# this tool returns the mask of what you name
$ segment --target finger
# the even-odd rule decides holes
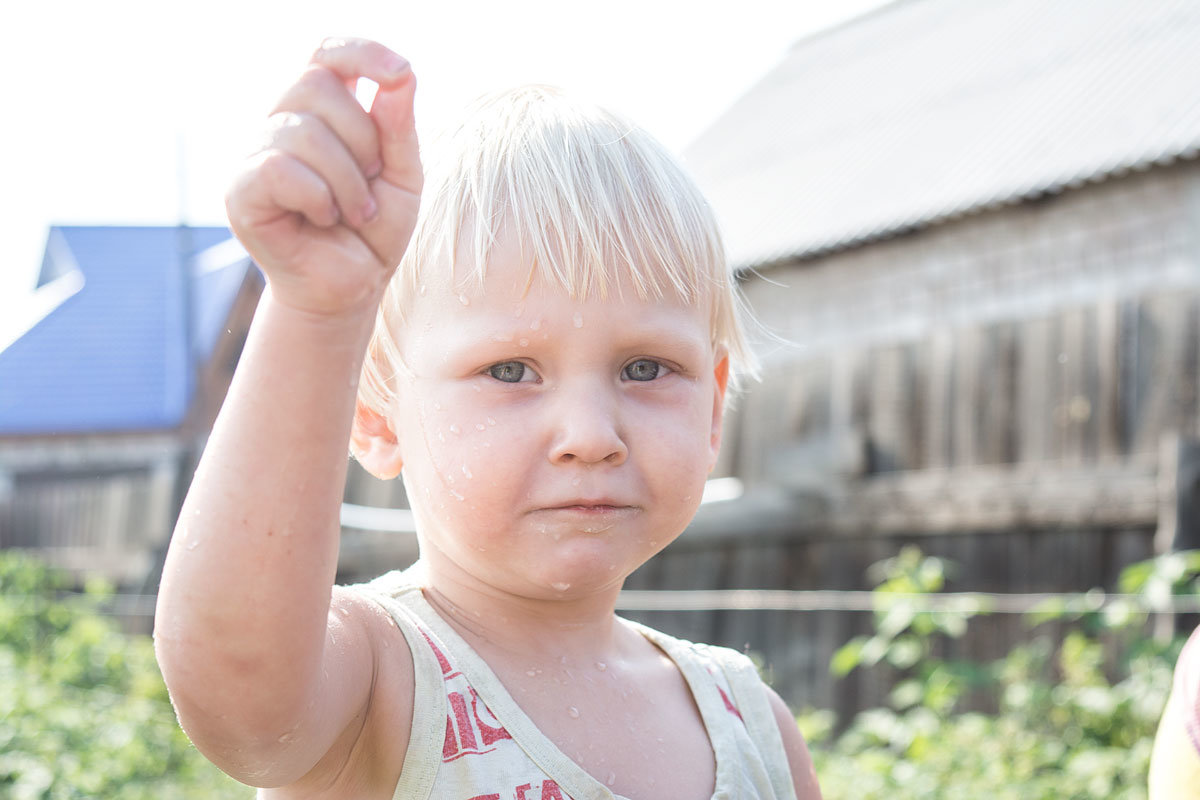
[[[367,179],[342,140],[319,118],[310,114],[286,112],[272,117],[271,149],[281,150],[298,159],[320,176],[330,189],[340,210],[343,220],[357,227],[376,215],[377,206],[368,186]]]
[[[376,176],[382,167],[379,152],[379,143],[375,125],[340,78],[327,68],[317,65],[309,67],[301,77],[281,98],[273,113],[292,112],[315,115],[340,139],[353,156],[360,169],[368,178]]]
[[[250,161],[246,169],[235,181],[228,194],[226,203],[231,225],[240,238],[257,238],[257,231],[282,218],[297,214],[317,227],[329,227],[340,223],[339,214],[332,191],[324,180],[306,164],[287,153],[277,150],[268,150],[260,153]]]
[[[386,265],[398,263],[411,235],[417,212],[423,181],[413,107],[416,84],[415,76],[410,73],[407,79],[396,85],[380,88],[370,112],[378,131],[382,169],[380,176],[371,182],[371,190],[381,210],[377,220],[363,229],[364,236]],[[387,220],[389,224],[380,224],[380,220]]]
[[[312,57],[312,63],[328,68],[344,81],[348,82],[363,76],[379,83],[381,87],[393,85],[403,80],[411,71],[407,60],[380,44],[366,39],[342,38],[325,39]]]

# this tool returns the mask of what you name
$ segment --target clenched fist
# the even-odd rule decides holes
[[[251,157],[227,193],[226,206],[233,231],[266,274],[275,300],[300,311],[328,317],[373,314],[385,285],[402,256],[415,226],[423,182],[413,115],[415,78],[407,61],[378,43],[359,39],[332,39],[324,41],[301,76],[285,93],[272,113],[264,146]],[[363,109],[353,94],[359,77],[373,80],[380,85],[370,112]]]

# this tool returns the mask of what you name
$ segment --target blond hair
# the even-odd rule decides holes
[[[526,288],[537,278],[564,289],[572,298],[605,297],[616,287],[630,285],[641,300],[662,299],[670,293],[686,303],[709,302],[713,346],[730,356],[730,384],[755,371],[755,359],[747,344],[742,320],[744,304],[727,262],[714,215],[693,181],[665,148],[645,132],[611,112],[577,100],[550,86],[528,86],[480,98],[463,122],[442,139],[435,157],[428,160],[422,205],[414,236],[382,300],[359,387],[360,402],[378,412],[385,412],[393,397],[393,376],[404,367],[398,335],[403,328],[406,312],[432,269],[449,270],[452,279],[485,281],[489,253],[502,234],[515,237],[530,268]]]

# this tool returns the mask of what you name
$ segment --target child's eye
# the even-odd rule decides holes
[[[514,383],[532,380],[537,376],[522,362],[513,361],[505,362],[491,366],[488,370],[491,377],[503,382]]]
[[[629,380],[646,382],[654,380],[669,371],[667,367],[656,361],[645,359],[639,359],[625,366],[622,372],[623,377]]]

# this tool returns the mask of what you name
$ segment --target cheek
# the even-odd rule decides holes
[[[505,420],[502,414],[472,402],[475,394],[472,390],[464,398],[463,393],[427,393],[406,409],[409,434],[404,444],[409,474],[426,496],[432,498],[435,492],[465,504],[468,509],[479,504],[491,504],[493,495],[509,491],[512,479],[519,471],[516,456],[524,439],[519,433],[519,427]]]

